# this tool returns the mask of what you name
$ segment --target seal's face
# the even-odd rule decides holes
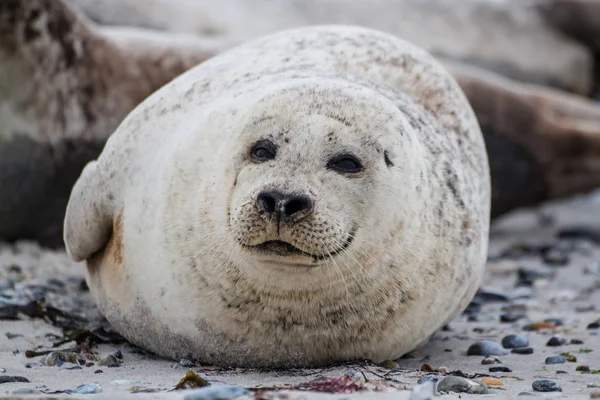
[[[260,102],[246,124],[238,171],[229,207],[229,226],[237,243],[245,254],[262,263],[298,265],[321,265],[329,262],[336,263],[345,256],[356,259],[358,253],[366,253],[365,240],[377,230],[386,230],[378,217],[372,218],[373,212],[398,195],[390,181],[389,170],[394,164],[391,159],[394,152],[389,144],[390,138],[399,138],[397,109],[382,114],[380,105],[370,105],[362,100],[360,95],[333,91],[316,95],[316,88],[303,92],[296,90],[293,97],[284,92]]]

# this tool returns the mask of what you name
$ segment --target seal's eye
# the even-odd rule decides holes
[[[274,159],[276,154],[276,146],[269,140],[258,140],[253,146],[251,150],[251,157],[253,161],[262,162]]]
[[[356,173],[361,172],[363,168],[359,160],[355,156],[348,154],[336,156],[329,161],[327,167],[338,172],[345,173]]]

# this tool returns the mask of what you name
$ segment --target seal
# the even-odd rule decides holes
[[[100,156],[85,167],[70,196],[64,224],[64,238],[68,254],[74,261],[85,261],[89,287],[101,310],[116,330],[132,342],[170,359],[189,357],[205,364],[252,367],[287,367],[316,366],[365,358],[376,362],[399,357],[425,342],[437,329],[464,311],[480,284],[486,259],[490,215],[490,178],[484,142],[474,114],[464,94],[445,68],[420,48],[383,32],[351,26],[313,26],[283,31],[253,40],[216,56],[175,78],[133,109],[109,139]]]

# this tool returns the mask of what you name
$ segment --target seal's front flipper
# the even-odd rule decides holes
[[[110,238],[112,227],[114,196],[107,182],[97,170],[98,163],[94,160],[85,167],[71,194],[67,208],[64,224],[64,240],[69,257],[77,262],[85,260],[104,247]]]

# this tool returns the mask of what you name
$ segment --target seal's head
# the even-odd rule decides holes
[[[410,214],[418,212],[419,206],[403,207],[406,202],[416,203],[419,173],[424,167],[419,160],[419,144],[403,113],[391,101],[370,89],[329,80],[313,80],[282,86],[248,101],[243,114],[233,118],[234,131],[240,132],[232,165],[223,162],[220,168],[228,171],[230,187],[214,186],[225,198],[227,221],[214,221],[215,229],[228,231],[214,237],[218,242],[232,240],[228,246],[215,244],[214,248],[222,248],[233,262],[249,273],[258,268],[264,277],[279,271],[288,276],[294,267],[320,267],[346,273],[346,279],[380,260],[382,243],[403,232],[403,223]],[[290,281],[291,286],[303,289],[304,284],[316,285],[314,280]],[[279,278],[275,283],[281,287]]]

